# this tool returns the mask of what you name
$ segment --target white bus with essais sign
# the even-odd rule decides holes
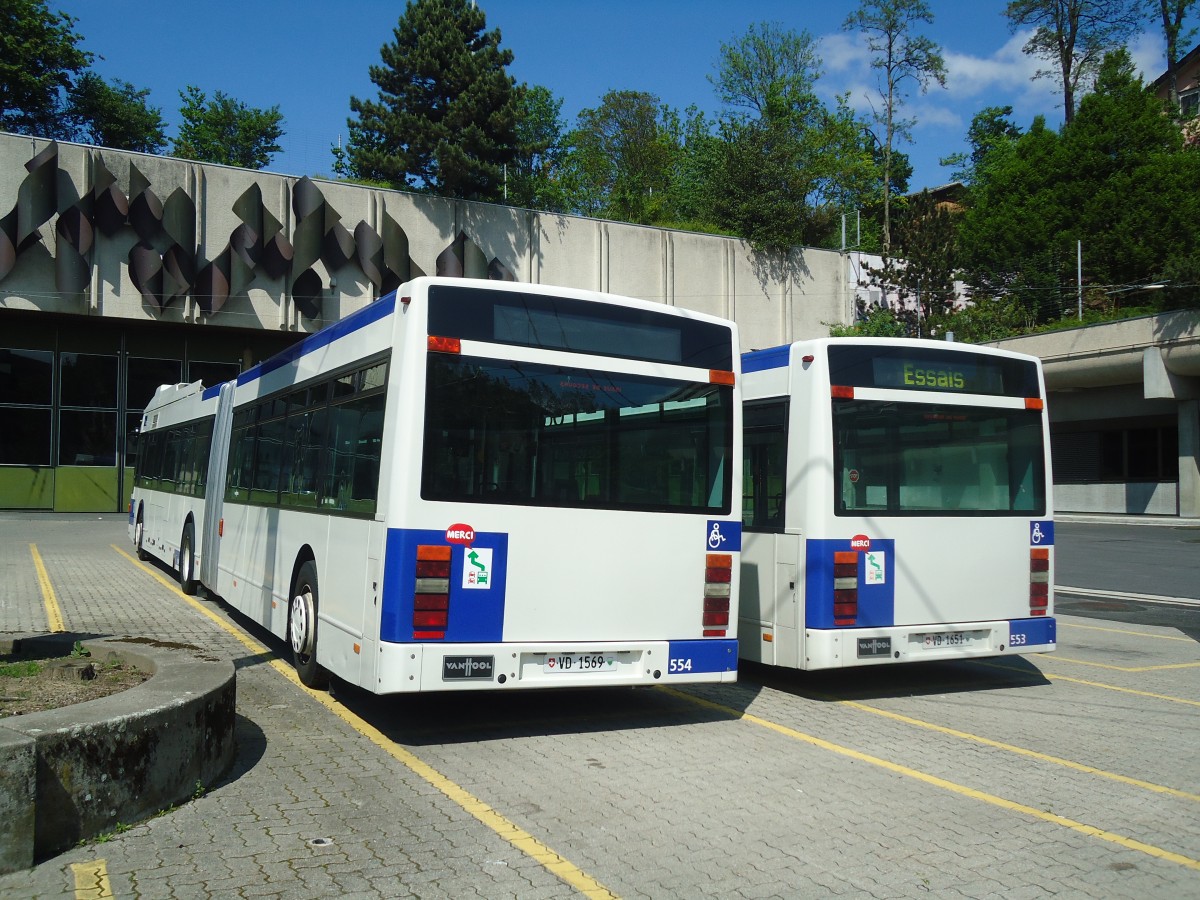
[[[1053,651],[1057,645],[1052,586],[1054,553],[1049,437],[1041,362],[1033,357],[987,348],[920,340],[831,338],[743,354],[744,438],[743,544],[739,636],[741,659],[797,669],[817,669]]]
[[[465,279],[419,278],[223,385],[164,385],[144,412],[129,531],[141,555],[156,557],[175,569],[186,592],[202,587],[288,642],[302,682],[319,687],[330,674],[377,693],[734,681],[740,540],[741,404],[737,330],[730,321],[656,304],[582,290]]]

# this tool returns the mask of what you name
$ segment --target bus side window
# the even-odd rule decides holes
[[[746,404],[744,411],[744,464],[743,471],[744,487],[742,516],[743,524],[747,529],[773,532],[783,532],[785,513],[788,405],[786,398]]]

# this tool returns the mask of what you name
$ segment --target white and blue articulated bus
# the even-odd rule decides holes
[[[741,393],[737,330],[732,322],[667,306],[582,290],[464,279],[419,278],[222,385],[164,385],[144,412],[129,531],[141,555],[156,557],[175,569],[185,592],[202,587],[289,643],[301,680],[317,687],[331,674],[376,693],[735,681],[741,466]]]
[[[799,669],[819,669],[1052,651],[1057,646],[1052,594],[1054,551],[1049,436],[1041,362],[1034,357],[987,348],[921,340],[834,338],[802,342],[743,354],[744,442],[743,538],[739,638],[743,660]]]

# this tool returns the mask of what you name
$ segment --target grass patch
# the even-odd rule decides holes
[[[0,664],[0,677],[7,678],[16,678],[31,677],[36,675],[42,670],[43,666],[41,662],[34,660],[28,660],[9,663]]]

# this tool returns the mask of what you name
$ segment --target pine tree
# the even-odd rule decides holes
[[[498,200],[503,190],[503,166],[515,159],[518,92],[506,68],[513,60],[512,52],[501,48],[500,30],[486,31],[486,14],[469,0],[411,0],[393,32],[394,41],[381,47],[382,65],[370,66],[371,81],[380,89],[377,101],[351,98],[350,137],[346,153],[349,174],[357,178],[459,199]]]

